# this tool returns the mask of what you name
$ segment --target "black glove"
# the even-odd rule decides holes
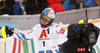
[[[7,26],[5,26],[1,28],[1,35],[4,36],[5,36],[4,34],[6,33],[6,38],[7,37],[13,36],[12,35],[14,32],[15,31]]]
[[[7,26],[5,26],[5,30],[7,35],[12,36],[12,35],[14,32],[14,30]]]

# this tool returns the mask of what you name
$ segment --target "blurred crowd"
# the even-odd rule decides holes
[[[53,9],[57,12],[61,12],[70,10],[75,9],[80,9],[80,5],[82,2],[82,5],[83,3],[82,8],[94,7],[95,6],[100,6],[100,0],[0,0],[0,15],[6,14],[11,15],[26,15],[39,14],[43,11],[42,10],[46,8],[47,7],[49,7]]]

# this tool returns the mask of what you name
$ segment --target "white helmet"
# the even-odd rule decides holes
[[[47,23],[48,22],[50,23],[46,25],[43,25],[40,20],[40,22],[40,23],[42,27],[47,27],[51,25],[56,16],[56,12],[51,8],[45,8],[42,12],[40,18],[41,21],[41,17],[42,19],[46,19]]]

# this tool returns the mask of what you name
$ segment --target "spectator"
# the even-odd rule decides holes
[[[60,0],[48,0],[49,7],[53,9],[57,12],[61,12],[66,10],[65,9],[64,7],[60,2]]]
[[[66,11],[68,10],[75,9],[79,9],[80,7],[80,0],[66,0],[63,5]]]
[[[89,0],[85,2],[86,1],[82,0],[84,1],[83,4],[84,2],[83,8],[90,7],[96,6],[94,5],[96,4],[95,0]]]
[[[26,1],[24,0],[15,0],[14,13],[14,15],[23,15],[24,13],[24,5],[23,1]]]
[[[14,4],[14,0],[6,0],[5,3],[4,13],[2,14],[6,14],[13,15]]]
[[[96,5],[99,6],[100,6],[100,0],[94,0],[96,1]]]
[[[90,0],[83,0],[83,4],[85,4]]]
[[[87,4],[86,3],[90,0],[83,0],[83,8],[89,7],[85,5]]]
[[[3,13],[3,12],[5,5],[5,1],[4,0],[0,0],[0,15],[4,14]]]
[[[47,6],[48,8],[48,4],[47,0],[27,0],[25,6],[26,15],[27,14],[40,14],[44,8],[45,9]]]

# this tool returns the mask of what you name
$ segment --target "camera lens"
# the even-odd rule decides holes
[[[93,43],[96,42],[96,37],[95,32],[90,32],[89,37],[89,43]]]

